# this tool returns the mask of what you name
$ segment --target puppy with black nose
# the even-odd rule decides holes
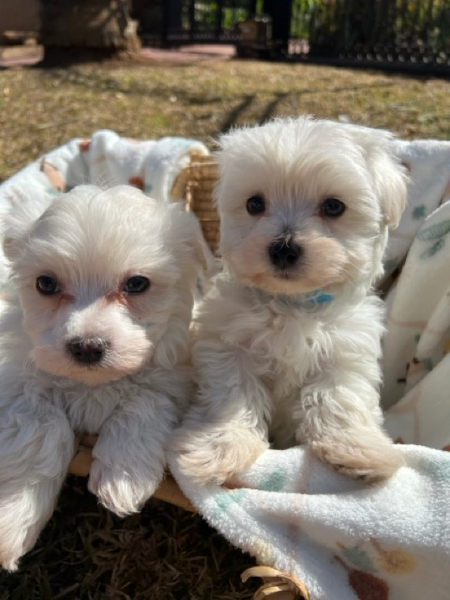
[[[286,273],[292,267],[293,267],[300,257],[302,250],[301,246],[294,241],[291,233],[285,233],[273,242],[270,245],[268,249],[270,259],[275,269],[279,270],[282,273]]]
[[[156,202],[134,188],[123,186],[104,190],[91,186],[81,186],[58,198],[24,198],[6,218],[3,247],[12,267],[10,290],[0,322],[0,565],[14,571],[19,557],[32,547],[53,510],[74,451],[75,433],[98,434],[88,485],[105,507],[122,516],[136,511],[151,496],[163,477],[167,441],[179,420],[189,392],[188,343],[193,294],[202,260],[202,236],[196,219],[178,204],[169,205]]]
[[[222,137],[219,154],[220,176],[216,194],[221,223],[221,250],[225,270],[199,310],[193,354],[197,394],[176,437],[179,466],[185,474],[203,483],[213,481],[221,483],[246,469],[268,446],[271,438],[279,449],[297,443],[306,445],[321,459],[351,477],[375,481],[391,476],[402,463],[401,455],[383,430],[379,400],[381,337],[383,330],[383,305],[372,289],[382,270],[382,258],[389,226],[397,226],[406,200],[405,173],[389,150],[390,133],[355,126],[301,118],[274,121],[262,126],[236,130]]]
[[[88,337],[84,338],[80,337],[73,337],[67,344],[67,348],[68,350],[75,360],[81,364],[89,365],[93,365],[101,362],[105,355],[108,343],[103,338],[97,337]]]

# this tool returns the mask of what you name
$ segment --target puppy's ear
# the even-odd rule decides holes
[[[12,189],[8,197],[9,204],[8,211],[5,215],[2,228],[3,238],[3,251],[8,260],[13,261],[20,257],[24,250],[29,233],[37,219],[42,215],[53,200],[51,196],[43,194],[38,197],[29,196],[23,189]]]
[[[180,202],[174,204],[177,212],[176,216],[178,240],[181,244],[182,248],[188,248],[196,264],[208,275],[213,269],[215,260],[213,255],[204,238],[199,222],[194,213],[185,210],[184,205]]]
[[[366,159],[384,215],[386,224],[391,228],[397,227],[405,207],[407,198],[407,183],[408,179],[406,169],[395,156],[390,147],[390,142],[393,137],[389,132],[350,125],[355,141],[360,144],[365,153]]]

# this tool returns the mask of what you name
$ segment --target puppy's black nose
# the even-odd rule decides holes
[[[108,344],[105,340],[99,337],[90,337],[86,338],[78,337],[73,337],[67,344],[67,349],[73,358],[79,363],[87,365],[92,365],[100,362],[103,358],[106,352]]]
[[[288,236],[278,238],[272,243],[270,245],[268,249],[270,260],[275,267],[279,269],[287,269],[295,265],[303,252],[303,248],[294,242],[291,235],[286,235]]]

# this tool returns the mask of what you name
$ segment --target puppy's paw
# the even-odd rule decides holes
[[[62,477],[53,476],[41,481],[36,481],[30,486],[30,481],[37,476],[33,471],[29,471],[24,481],[0,481],[0,566],[4,569],[10,571],[17,571],[20,558],[33,548],[42,530],[53,512],[62,481]]]
[[[22,550],[16,551],[15,548],[0,548],[0,564],[1,568],[10,572],[15,572],[18,568],[18,561],[24,553]]]
[[[355,479],[360,479],[369,483],[382,481],[391,477],[404,463],[404,459],[398,448],[386,437],[380,444],[380,439],[372,446],[368,444],[359,444],[343,443],[336,440],[329,442],[317,442],[311,443],[311,448],[320,459],[329,464],[338,472]]]
[[[246,470],[269,446],[268,442],[261,439],[248,430],[241,430],[237,429],[209,432],[190,432],[186,430],[180,430],[175,439],[175,449],[178,454],[177,459],[181,472],[202,485],[213,483],[220,485]]]
[[[11,505],[2,506],[3,513],[0,517],[0,566],[6,570],[12,572],[17,570],[19,559],[31,548],[35,541],[36,536],[31,536],[32,539],[28,540],[29,536],[27,526],[22,523],[15,516]]]
[[[35,527],[22,527],[15,517],[11,516],[9,527],[5,528],[1,527],[0,556],[0,567],[10,572],[18,571],[19,566],[19,561],[34,545],[38,536]]]
[[[0,566],[7,571],[14,572],[19,568],[19,561],[23,555],[33,548],[41,530],[44,526],[45,520],[36,523],[33,518],[33,507],[26,503],[29,497],[15,497],[15,502],[3,504],[0,519]],[[28,508],[28,514],[24,515],[23,508]],[[15,505],[18,507],[17,513],[14,509]]]
[[[139,511],[144,503],[152,496],[159,484],[162,478],[162,473],[154,473],[150,475],[147,470],[138,477],[132,477],[123,469],[109,466],[97,459],[95,459],[91,466],[88,487],[91,492],[96,495],[102,504],[109,510],[122,517]]]

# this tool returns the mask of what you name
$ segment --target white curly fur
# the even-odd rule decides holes
[[[193,294],[202,257],[202,239],[197,220],[180,206],[159,203],[127,185],[105,190],[90,186],[81,186],[51,202],[43,198],[25,198],[8,216],[4,234],[4,250],[11,263],[11,289],[0,325],[0,564],[11,571],[17,568],[17,560],[32,547],[53,510],[74,451],[74,433],[98,433],[88,486],[105,506],[120,516],[136,511],[151,496],[163,477],[166,443],[182,412],[189,390],[188,343]],[[80,364],[68,350],[70,340],[89,337],[105,339],[108,347],[99,363]],[[140,294],[124,291],[125,283],[136,274],[148,278],[151,286]],[[37,290],[37,278],[44,275],[58,281],[59,293],[44,295]]]
[[[388,150],[390,133],[307,118],[277,120],[262,126],[235,130],[223,137],[218,155],[221,173],[216,193],[221,220],[221,248],[225,269],[199,310],[193,356],[198,391],[195,399],[175,437],[177,457],[182,472],[202,483],[213,481],[222,483],[246,469],[269,445],[269,439],[282,448],[297,442],[309,445],[318,457],[350,476],[375,481],[390,476],[401,464],[401,456],[382,429],[382,414],[379,405],[381,335],[383,331],[383,305],[371,290],[374,282],[381,272],[388,225],[397,226],[406,198],[405,175]],[[268,249],[273,241],[286,234],[303,250],[298,262],[281,270],[273,266]],[[334,197],[345,203],[345,212],[337,218],[324,214],[323,201]],[[253,216],[246,209],[247,199],[256,195],[265,200],[265,210]]]

